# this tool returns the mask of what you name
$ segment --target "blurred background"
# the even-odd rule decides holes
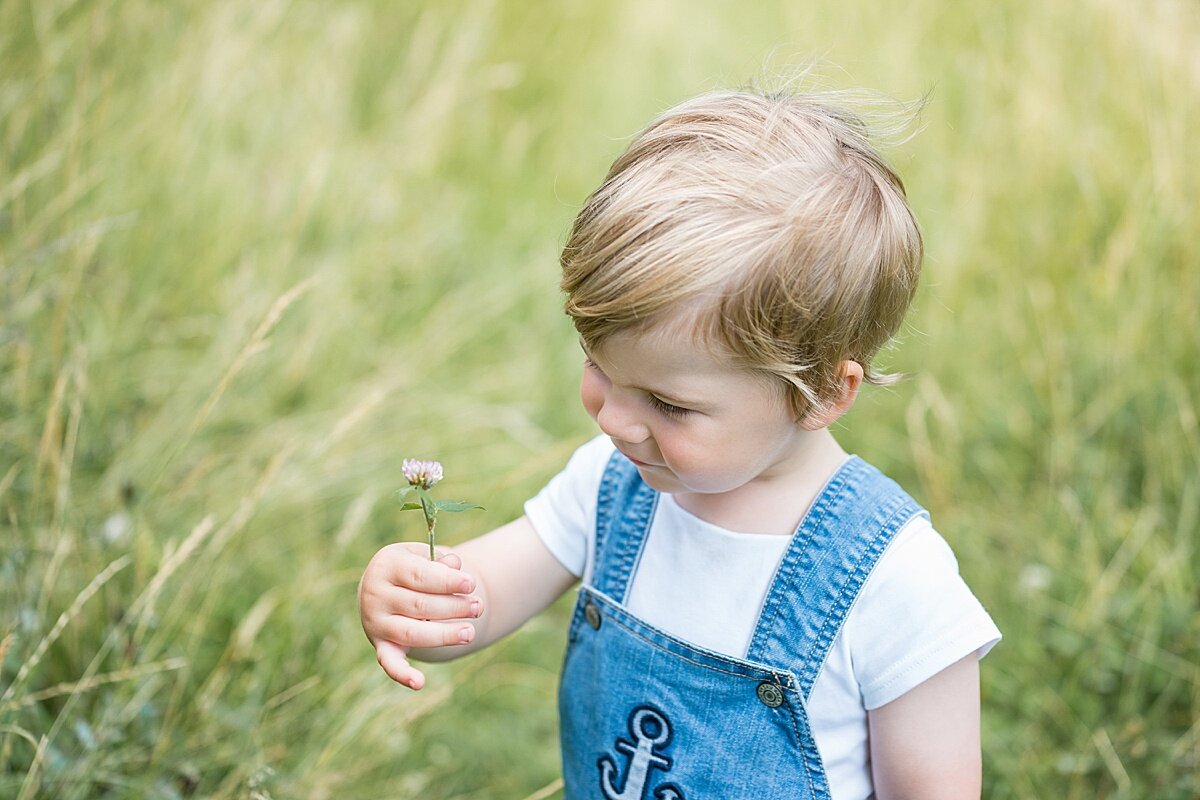
[[[1200,7],[1186,0],[932,2],[488,2],[13,0],[0,3],[0,798],[558,798],[555,690],[570,597],[489,652],[429,670],[429,687],[414,695],[383,676],[359,627],[354,591],[363,566],[385,542],[424,537],[420,515],[398,513],[402,457],[441,458],[448,473],[442,493],[488,506],[442,523],[447,543],[508,521],[594,430],[575,397],[580,356],[557,289],[557,255],[574,213],[632,134],[662,109],[704,90],[742,86],[818,57],[825,86],[869,87],[906,101],[930,93],[917,137],[886,150],[908,185],[929,249],[921,292],[900,342],[882,362],[913,377],[892,390],[870,390],[837,429],[844,444],[890,472],[926,505],[1006,639],[982,662],[986,798],[1194,798],[1200,795],[1200,635],[1196,534],[1200,521],[1200,236]]]

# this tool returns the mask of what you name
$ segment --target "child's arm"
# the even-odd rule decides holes
[[[871,759],[876,796],[880,800],[915,798],[950,799],[979,798],[981,793],[980,705],[978,657],[972,653],[893,701],[868,712]]]
[[[557,598],[577,580],[547,549],[527,518],[523,517],[450,551],[443,548],[437,562],[430,562],[426,545],[415,543],[390,544],[375,554],[364,573],[359,586],[359,607],[364,631],[375,648],[379,664],[393,680],[417,690],[424,686],[425,676],[409,663],[409,656],[424,661],[445,661],[481,648],[510,633]]]

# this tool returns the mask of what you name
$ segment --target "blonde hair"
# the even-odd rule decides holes
[[[599,348],[614,332],[655,324],[688,305],[696,309],[696,338],[727,353],[739,366],[782,380],[798,420],[838,394],[843,361],[858,361],[868,382],[887,385],[898,377],[877,373],[869,362],[899,327],[917,287],[923,248],[919,227],[906,201],[903,182],[875,150],[860,119],[819,95],[718,92],[697,97],[663,113],[635,137],[579,212],[561,255],[567,311],[588,348]]]

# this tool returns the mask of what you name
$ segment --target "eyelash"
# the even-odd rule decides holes
[[[664,415],[674,419],[679,419],[684,417],[691,413],[690,409],[680,407],[666,402],[654,395],[648,394],[647,396],[649,404],[656,410]],[[585,358],[584,364],[585,368],[599,369],[595,363],[589,358]]]
[[[661,413],[669,417],[677,419],[684,417],[690,413],[690,409],[679,407],[668,403],[653,395],[647,395],[651,406]]]

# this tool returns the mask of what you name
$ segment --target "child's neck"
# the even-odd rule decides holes
[[[700,519],[730,531],[789,535],[793,533],[810,505],[848,455],[827,429],[810,432],[789,462],[788,469],[772,475],[763,475],[732,491],[716,494],[682,492],[671,495],[678,505]]]

